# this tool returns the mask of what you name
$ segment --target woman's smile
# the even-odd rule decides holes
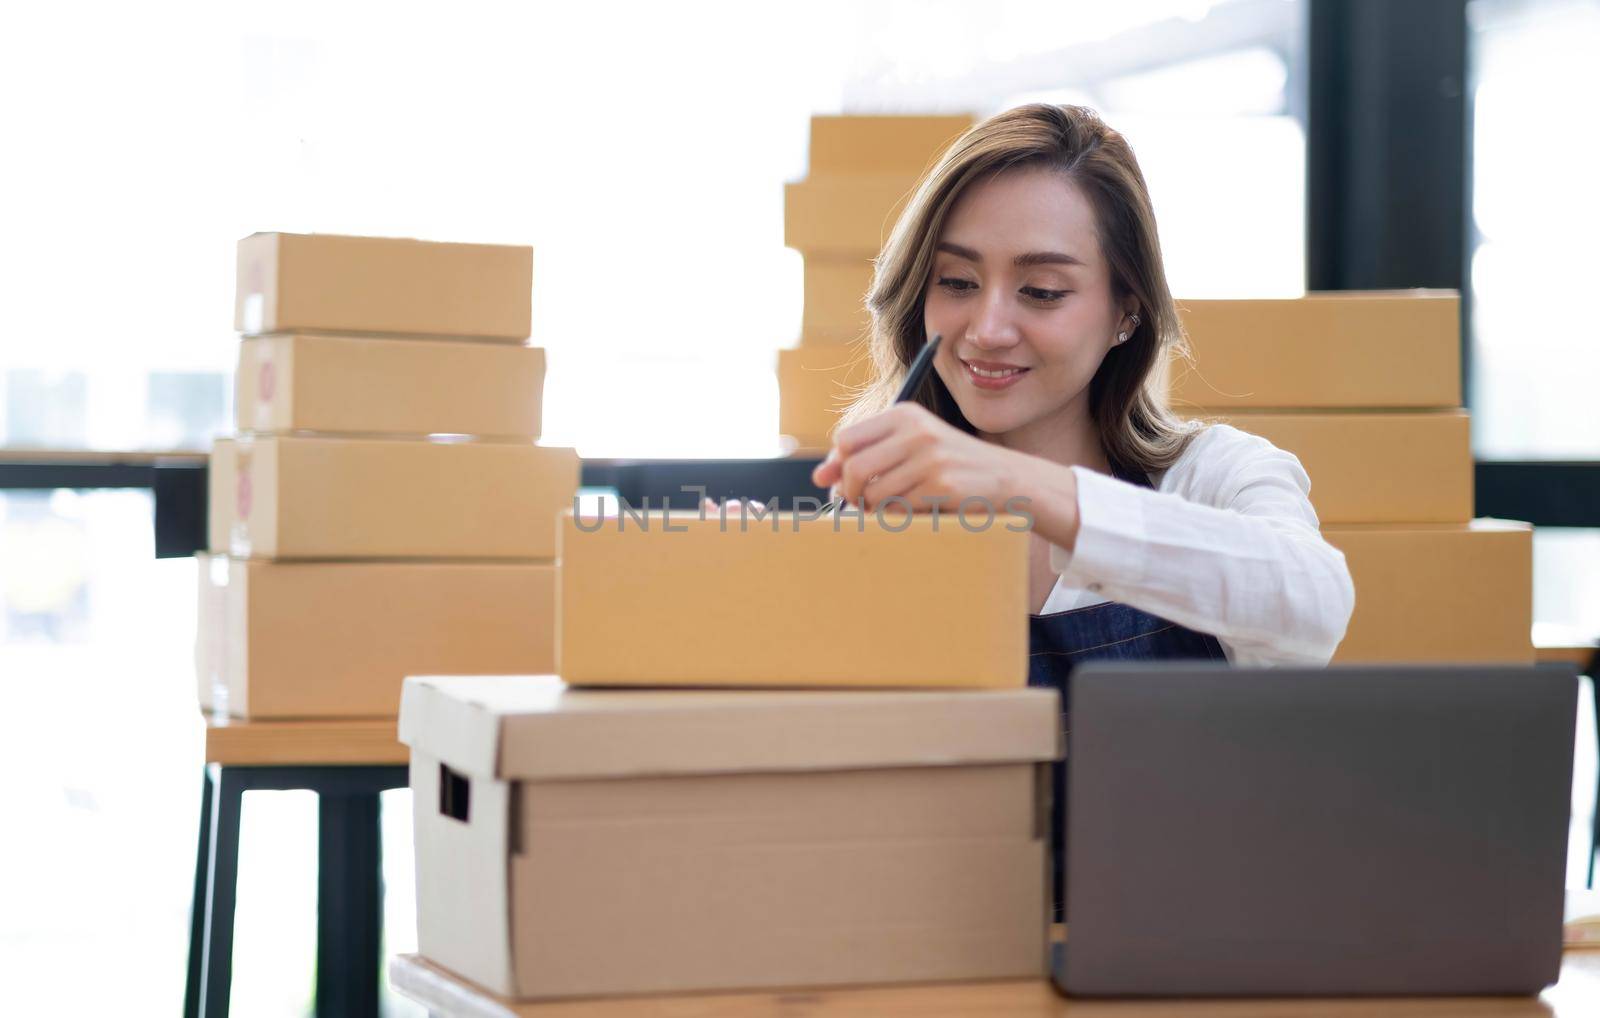
[[[970,384],[981,390],[998,391],[1007,389],[1018,382],[1030,369],[1000,362],[964,358],[960,360],[965,370],[963,374]]]

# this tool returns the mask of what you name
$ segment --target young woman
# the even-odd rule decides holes
[[[972,128],[952,145],[921,183],[879,257],[869,296],[876,381],[849,410],[813,480],[868,508],[896,495],[923,509],[981,495],[997,507],[1023,496],[1034,519],[1030,565],[1030,684],[1063,690],[1075,663],[1101,659],[1224,659],[1240,665],[1326,664],[1345,632],[1355,598],[1343,555],[1322,539],[1307,477],[1296,457],[1232,426],[1184,423],[1171,413],[1155,373],[1165,357],[1183,344],[1179,318],[1167,284],[1148,190],[1129,145],[1086,108],[1031,104],[1002,113]],[[942,335],[932,374],[913,402],[890,405],[909,363],[932,335]]]

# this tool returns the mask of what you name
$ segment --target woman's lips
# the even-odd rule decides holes
[[[978,388],[992,391],[1005,389],[1017,383],[1029,369],[991,362],[961,360],[962,365],[969,382]]]

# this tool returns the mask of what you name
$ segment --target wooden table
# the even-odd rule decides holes
[[[1210,1018],[1304,1016],[1311,1018],[1386,1018],[1390,1016],[1473,1016],[1477,1018],[1516,1018],[1553,1015],[1557,1018],[1589,1018],[1600,1013],[1600,950],[1568,951],[1559,981],[1539,997],[1210,1000],[1064,1000],[1043,980],[798,991],[618,998],[514,1004],[492,994],[414,955],[397,956],[390,964],[391,988],[424,1005],[435,1018],[634,1018],[657,1016],[676,1018],[1014,1018]]]
[[[378,1014],[382,906],[379,796],[383,791],[407,786],[408,749],[397,741],[395,718],[309,721],[242,721],[225,717],[206,718],[205,759],[184,1018],[228,1015],[242,800],[245,791],[303,789],[319,794],[319,840],[316,1014],[361,1018]]]

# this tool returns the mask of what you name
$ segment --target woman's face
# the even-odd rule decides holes
[[[1124,314],[1136,312],[1131,303],[1119,307],[1112,297],[1108,267],[1100,251],[1093,211],[1078,189],[1055,170],[1032,168],[1004,172],[969,186],[952,207],[940,236],[924,304],[926,334],[944,336],[934,365],[967,420],[985,435],[996,436],[1066,424],[1076,414],[1087,420],[1087,387],[1119,331],[1132,329]]]

